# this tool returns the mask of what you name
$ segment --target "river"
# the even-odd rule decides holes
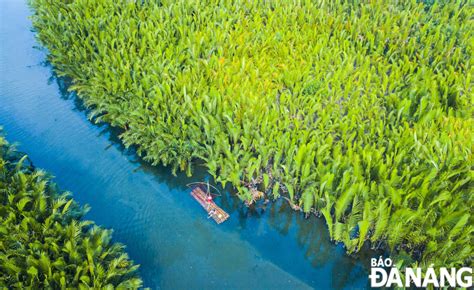
[[[9,142],[18,142],[18,148],[29,155],[36,167],[42,168],[53,175],[60,188],[74,193],[73,197],[81,204],[89,204],[91,209],[86,218],[114,231],[114,241],[123,243],[132,259],[139,264],[144,286],[157,289],[367,289],[367,269],[368,257],[348,257],[341,245],[331,243],[323,220],[312,217],[306,221],[302,215],[291,211],[285,203],[274,203],[263,209],[249,210],[228,192],[216,202],[231,215],[229,220],[219,226],[208,219],[206,213],[190,195],[186,183],[206,180],[207,176],[201,169],[190,179],[180,173],[177,177],[170,174],[170,168],[151,166],[141,161],[132,150],[123,148],[114,131],[104,124],[96,125],[87,119],[87,112],[73,94],[68,93],[63,80],[56,77],[46,59],[47,51],[37,43],[28,18],[31,12],[23,0],[0,0],[0,123]]]

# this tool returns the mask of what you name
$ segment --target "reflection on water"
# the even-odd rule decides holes
[[[132,259],[141,265],[140,271],[146,286],[156,289],[321,289],[366,288],[368,256],[348,257],[341,246],[331,243],[323,220],[312,217],[308,219],[290,210],[289,206],[281,201],[269,204],[264,208],[247,208],[226,188],[217,203],[230,214],[230,219],[220,226],[207,219],[204,211],[190,196],[186,184],[197,181],[212,180],[202,168],[195,170],[193,177],[188,179],[183,173],[171,176],[169,168],[149,165],[137,157],[134,148],[125,149],[118,138],[120,131],[103,124],[92,124],[87,118],[87,111],[75,95],[67,91],[68,82],[52,74],[50,66],[45,61],[46,51],[32,48],[36,45],[27,17],[29,13],[24,2],[11,0],[0,2],[0,74],[0,124],[4,126],[9,141],[18,141],[20,150],[28,152],[35,165],[52,173],[61,188],[74,192],[74,198],[83,204],[88,203],[92,208],[87,217],[106,227],[114,228],[114,239],[125,244]]]

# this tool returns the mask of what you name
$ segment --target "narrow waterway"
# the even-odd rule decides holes
[[[114,229],[114,240],[123,243],[131,257],[140,267],[145,286],[157,289],[362,289],[367,287],[367,274],[362,264],[367,264],[368,258],[352,258],[345,255],[343,248],[330,243],[324,221],[314,218],[306,220],[300,215],[290,211],[286,204],[274,204],[265,209],[248,210],[235,198],[227,194],[216,202],[232,215],[225,224],[217,225],[206,217],[206,213],[190,196],[186,183],[206,179],[202,170],[189,179],[183,175],[171,176],[169,168],[153,167],[140,161],[132,150],[125,150],[109,126],[92,124],[76,98],[68,93],[62,80],[55,77],[46,61],[46,51],[38,47],[28,16],[30,12],[25,1],[19,0],[0,0],[0,123],[9,142],[18,142],[20,151],[27,152],[35,165],[51,173],[61,188],[73,192],[73,196],[80,204],[90,204],[91,210],[86,216],[101,226]]]

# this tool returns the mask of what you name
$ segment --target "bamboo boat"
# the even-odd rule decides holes
[[[222,209],[213,202],[215,201],[210,201],[210,202],[206,200],[207,194],[200,186],[195,186],[191,192],[191,194],[199,203],[214,220],[217,224],[220,224],[229,218],[229,214]]]

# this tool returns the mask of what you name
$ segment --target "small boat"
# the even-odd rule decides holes
[[[213,200],[210,201],[206,198],[211,194],[208,189],[207,191],[201,186],[198,185],[193,187],[191,194],[207,212],[210,218],[211,216],[217,224],[220,224],[229,218],[229,214],[215,204]]]

